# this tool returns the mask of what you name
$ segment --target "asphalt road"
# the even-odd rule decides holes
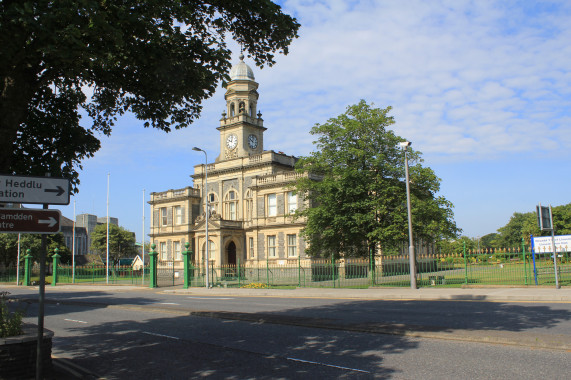
[[[571,307],[570,303],[361,300],[305,298],[210,296],[165,293],[159,291],[79,290],[55,288],[47,291],[46,327],[54,331],[54,354],[107,379],[165,379],[192,378],[233,379],[354,378],[437,379],[457,377],[469,379],[493,378],[498,379],[567,378],[571,365],[571,350],[536,349],[529,345],[520,347],[509,344],[486,344],[467,339],[455,341],[453,336],[476,332],[481,336],[537,336],[570,341]],[[417,337],[404,334],[379,334],[373,325],[443,334],[439,339]],[[7,289],[17,298],[33,300],[37,291],[28,287]],[[28,303],[28,321],[35,323],[36,302]],[[216,318],[200,317],[213,314]]]

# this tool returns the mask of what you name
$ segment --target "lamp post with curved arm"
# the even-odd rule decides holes
[[[208,290],[210,288],[209,271],[209,245],[208,224],[209,218],[208,195],[208,185],[207,168],[208,162],[207,155],[206,151],[197,147],[191,148],[195,151],[200,151],[204,153],[205,157],[205,185],[203,191],[205,198],[205,211],[206,215],[205,220],[205,253],[206,275],[206,281],[205,285]]]

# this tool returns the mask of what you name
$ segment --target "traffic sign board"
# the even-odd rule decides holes
[[[0,209],[0,232],[17,233],[26,233],[49,234],[60,232],[60,224],[61,214],[59,210],[24,209]]]
[[[58,205],[68,205],[70,202],[70,181],[64,178],[24,176],[0,175],[0,202],[9,203],[53,204]]]

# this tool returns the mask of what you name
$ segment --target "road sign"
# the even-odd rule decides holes
[[[552,240],[552,236],[546,236],[542,237],[533,237],[533,248],[535,253],[549,253],[553,252]],[[556,252],[569,252],[571,249],[571,235],[554,235],[554,240]]]
[[[61,214],[59,210],[24,209],[0,209],[0,232],[15,233],[26,233],[49,234],[60,232],[60,224]]]
[[[70,204],[70,181],[64,178],[23,176],[0,175],[0,202],[7,203],[20,203],[66,205]]]
[[[552,223],[552,219],[551,206],[547,207],[545,206],[541,206],[541,204],[539,204],[536,208],[537,215],[538,221],[538,225],[541,230],[548,230],[548,231],[553,229]]]

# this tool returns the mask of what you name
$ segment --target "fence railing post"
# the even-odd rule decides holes
[[[528,285],[528,278],[526,261],[525,242],[523,237],[522,239],[522,251],[524,266],[524,284],[527,285]]]
[[[268,253],[266,253],[266,273],[267,281],[266,283],[268,288],[270,287],[269,272],[269,260]]]
[[[25,256],[24,257],[24,273],[23,286],[29,286],[30,284],[30,277],[31,273],[30,268],[30,262],[32,258],[31,251],[32,250],[28,249]]]
[[[298,287],[301,287],[301,258],[299,254],[298,257]]]
[[[60,249],[56,248],[52,257],[53,259],[52,282],[51,286],[56,286],[58,277],[58,263],[60,257],[62,257],[58,254],[59,250]]]
[[[152,243],[151,247],[151,251],[149,253],[150,261],[149,288],[156,288],[157,286],[157,264],[156,260],[157,252],[155,251],[156,245]]]
[[[189,285],[189,265],[190,257],[191,255],[189,251],[190,243],[186,241],[185,245],[185,249],[182,253],[183,257],[184,271],[184,286],[183,284],[184,289],[188,289]]]
[[[468,282],[468,268],[466,252],[466,243],[464,240],[463,245],[463,252],[465,268],[465,283],[467,286]]]

